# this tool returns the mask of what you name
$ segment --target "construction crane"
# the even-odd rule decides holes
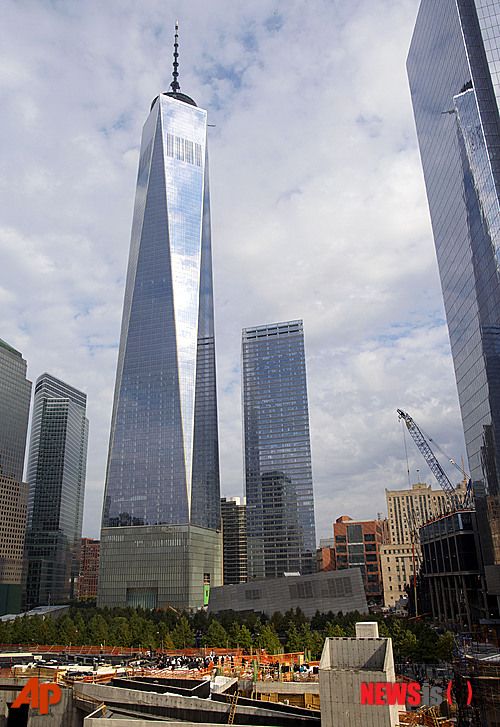
[[[410,415],[398,408],[397,412],[400,420],[403,419],[412,437],[442,489],[446,494],[454,509],[460,509],[470,506],[471,490],[471,481],[469,480],[468,486],[465,495],[463,499],[458,495],[456,490],[441,466],[433,452],[425,436]],[[450,460],[458,469],[458,465]],[[464,478],[466,476],[464,471]]]

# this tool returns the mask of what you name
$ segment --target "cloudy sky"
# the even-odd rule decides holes
[[[180,88],[208,110],[212,204],[222,495],[242,495],[243,483],[240,388],[240,336],[242,327],[303,317],[305,327],[317,529],[317,538],[331,536],[331,523],[342,514],[364,519],[385,511],[385,490],[408,486],[405,440],[395,409],[404,408],[457,462],[465,452],[448,339],[405,68],[418,0],[251,0],[51,0],[3,0],[0,33],[0,337],[19,349],[27,360],[31,381],[46,370],[87,392],[90,426],[84,535],[98,538],[118,342],[141,131],[153,98],[170,84],[173,27],[180,20]],[[414,443],[406,436],[411,479],[433,480]]]

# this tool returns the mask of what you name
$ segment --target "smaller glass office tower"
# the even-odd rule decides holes
[[[35,386],[34,404],[29,451],[27,477],[30,487],[25,553],[26,585],[24,604],[27,609],[42,605],[62,604],[77,597],[88,438],[88,421],[86,417],[86,394],[45,372],[38,379]]]
[[[248,557],[248,579],[279,578],[287,572],[298,572],[302,575],[316,571],[316,554],[313,491],[303,325],[300,320],[243,329],[242,341],[243,404]]]

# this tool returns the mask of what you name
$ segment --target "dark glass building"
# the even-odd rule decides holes
[[[153,102],[142,136],[112,417],[101,536],[99,604],[190,607],[203,604],[204,584],[221,580],[220,499],[213,304],[212,265],[207,140],[207,112],[179,90],[175,69],[171,92],[160,94]],[[195,558],[200,571],[189,587],[173,576],[177,568],[188,572],[195,563],[188,551],[193,537],[198,544],[207,538],[206,564]],[[151,537],[155,542],[153,560],[145,570],[142,550]],[[182,526],[177,539],[174,526]],[[172,550],[173,539],[181,550]]]
[[[471,632],[480,619],[484,617],[486,606],[484,575],[480,553],[475,512],[469,510],[446,515],[421,527],[419,533],[422,552],[422,563],[420,577],[427,582],[433,618],[449,627]]]
[[[499,194],[500,188],[500,126],[498,106],[500,87],[500,2],[488,0],[422,0],[407,61],[408,73],[443,293],[470,470],[472,478],[491,612],[497,612],[500,595],[500,511],[499,488],[500,462],[500,277],[498,255],[500,224]]]
[[[88,434],[88,421],[86,417],[86,394],[45,372],[36,380],[29,450],[27,478],[30,485],[27,529],[25,548],[26,587],[23,604],[29,609],[42,605],[62,604],[77,597],[85,483]]]
[[[298,572],[303,575],[316,571],[316,552],[311,458],[303,324],[300,320],[243,329],[242,343],[243,407],[247,517],[248,579],[253,579],[282,577],[286,572]]]
[[[223,585],[236,584],[247,581],[247,543],[246,520],[246,504],[241,504],[238,496],[229,499],[221,498],[221,511],[223,530]]]
[[[25,536],[29,485],[23,481],[23,473],[28,422],[32,383],[26,379],[27,364],[18,351],[0,339],[0,616],[9,613],[18,613],[21,607],[23,549]]]

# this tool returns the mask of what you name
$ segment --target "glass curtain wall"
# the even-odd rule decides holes
[[[248,550],[248,579],[282,577],[285,572],[311,573],[316,570],[314,508],[304,342],[302,320],[243,329],[242,350],[243,404]]]

